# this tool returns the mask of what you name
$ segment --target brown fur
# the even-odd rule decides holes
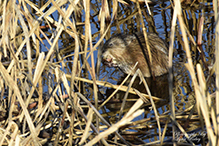
[[[166,43],[154,33],[147,33],[148,39],[149,44],[152,57],[152,65],[150,65],[149,60],[148,50],[147,50],[145,41],[144,37],[142,33],[137,33],[135,34],[129,35],[119,34],[109,39],[104,45],[102,49],[102,55],[104,64],[108,65],[110,67],[119,67],[123,72],[127,74],[131,73],[133,75],[137,69],[138,68],[140,69],[145,77],[150,77],[153,73],[155,76],[159,76],[168,73],[168,51]],[[137,61],[139,63],[138,64],[135,70],[132,70]]]

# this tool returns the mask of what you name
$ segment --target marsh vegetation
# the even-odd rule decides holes
[[[76,0],[72,1],[68,0],[33,1],[25,0],[18,1],[10,0],[0,1],[0,109],[0,145],[210,145],[215,146],[219,144],[219,128],[218,124],[219,104],[219,77],[218,42],[219,27],[218,22],[218,1],[192,1],[188,0],[162,1],[145,1],[125,0]],[[132,76],[125,74],[117,68],[109,68],[102,64],[100,49],[107,40],[118,33],[131,34],[142,31],[147,38],[147,32],[155,33],[168,44],[169,54],[168,74],[160,77],[144,78],[138,69]],[[154,60],[149,55],[150,61]]]

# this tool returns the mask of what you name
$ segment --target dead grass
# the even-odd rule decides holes
[[[98,1],[85,1],[52,0],[47,2],[41,1],[34,3],[28,0],[20,1],[14,1],[10,0],[0,2],[1,9],[0,26],[1,37],[0,42],[0,91],[1,95],[0,100],[0,145],[44,145],[48,144],[59,145],[129,145],[136,144],[142,145],[161,144],[165,144],[164,138],[168,135],[168,124],[172,122],[172,131],[170,132],[173,141],[170,144],[178,145],[175,134],[178,129],[187,138],[191,145],[195,145],[190,139],[184,124],[180,122],[187,118],[187,125],[191,120],[200,121],[201,125],[202,131],[207,131],[207,141],[202,142],[203,146],[204,144],[215,146],[219,143],[218,138],[219,128],[218,124],[219,104],[219,61],[217,57],[215,62],[209,74],[204,74],[205,66],[201,63],[195,63],[191,55],[192,50],[191,43],[201,54],[201,51],[195,43],[194,38],[187,29],[186,16],[182,14],[182,8],[179,0],[173,1],[175,2],[165,8],[173,10],[173,16],[171,16],[171,28],[169,40],[169,87],[170,109],[161,114],[157,111],[156,102],[163,100],[158,97],[151,96],[147,83],[138,70],[132,78],[132,82],[138,76],[140,76],[148,95],[141,93],[136,89],[132,87],[133,82],[127,86],[123,84],[130,75],[119,85],[116,85],[108,82],[99,80],[100,64],[100,51],[96,59],[97,50],[103,43],[104,38],[110,38],[111,34],[111,28],[115,26],[118,32],[122,32],[120,25],[126,23],[127,29],[122,28],[127,32],[128,30],[137,31],[130,26],[137,20],[132,18],[139,18],[140,22],[136,22],[138,30],[142,29],[147,43],[147,37],[145,19],[149,20],[153,15],[146,15],[145,10],[150,8],[144,7],[137,2],[132,2],[128,3],[122,0],[104,1],[98,4]],[[192,86],[195,96],[196,104],[186,108],[182,113],[175,110],[175,102],[173,80],[173,64],[174,42],[176,36],[183,39],[182,45],[186,55],[186,61],[185,65],[191,77]],[[126,92],[120,109],[118,112],[115,122],[111,122],[107,116],[102,109],[118,91],[122,91]],[[217,9],[217,1],[214,1],[215,37],[215,56],[218,56],[218,30],[219,32]],[[133,120],[146,112],[141,106],[147,103],[150,103],[155,116],[152,118],[145,117],[139,120]],[[102,95],[100,92],[101,87],[116,89],[107,100],[100,102]],[[151,125],[158,132],[152,142],[147,143],[141,137],[148,135],[147,130],[151,129]],[[125,106],[129,94],[134,94],[139,96],[134,105],[125,111]],[[211,96],[208,86],[209,78],[214,74],[215,76],[215,91]],[[201,44],[204,19],[199,24],[199,45]],[[133,142],[138,138],[133,134],[126,135],[124,131],[132,132],[132,130],[136,130],[139,135],[138,140],[138,144]],[[132,3],[136,9],[132,11],[125,11],[124,7]],[[197,108],[197,115],[193,110]],[[149,46],[147,51],[151,52]],[[195,5],[192,2],[190,6]],[[124,15],[128,16],[123,19]]]

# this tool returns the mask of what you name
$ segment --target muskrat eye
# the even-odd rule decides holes
[[[113,43],[109,43],[108,45],[109,47],[113,47]]]

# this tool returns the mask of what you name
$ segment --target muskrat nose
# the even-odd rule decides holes
[[[104,63],[105,62],[110,62],[108,63],[112,62],[112,58],[110,56],[106,56],[104,57],[103,58]]]
[[[117,65],[114,61],[113,63],[113,58],[111,56],[107,55],[105,56],[103,56],[102,60],[104,65],[107,65],[109,67],[117,67]]]

